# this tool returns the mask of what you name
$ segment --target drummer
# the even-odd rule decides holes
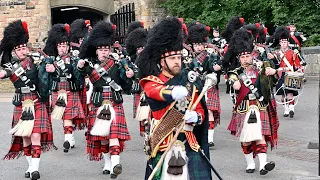
[[[298,90],[300,89],[294,90],[283,89],[282,87],[285,82],[284,80],[286,75],[287,76],[292,73],[297,74],[303,77],[303,72],[299,57],[297,53],[299,53],[292,50],[289,47],[289,30],[285,27],[278,27],[276,30],[274,35],[275,39],[275,43],[279,43],[280,45],[280,50],[276,53],[277,57],[275,57],[271,54],[267,55],[270,57],[277,58],[279,61],[279,65],[278,74],[281,79],[280,80],[277,85],[277,95],[282,95],[282,101],[284,104],[284,117],[288,117],[293,118],[294,114],[294,108],[295,104],[294,97],[298,95]],[[297,81],[292,81],[293,85],[295,83],[299,83],[297,78]]]

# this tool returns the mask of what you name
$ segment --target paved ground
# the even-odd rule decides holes
[[[276,162],[276,168],[266,176],[260,176],[258,172],[251,174],[246,174],[244,171],[246,166],[244,157],[237,139],[233,138],[227,130],[226,131],[231,115],[231,102],[229,96],[225,94],[225,86],[221,85],[221,91],[222,113],[221,124],[216,130],[215,141],[216,145],[211,151],[211,160],[214,166],[225,180],[283,180],[294,179],[298,180],[315,179],[320,179],[316,177],[318,173],[318,150],[308,150],[307,145],[309,141],[318,139],[318,78],[309,78],[305,86],[305,90],[296,107],[296,116],[292,119],[282,117],[283,108],[279,106],[280,127],[279,134],[280,138],[278,148],[269,153],[268,159]],[[95,180],[110,179],[109,176],[101,175],[103,162],[92,162],[88,161],[85,151],[85,142],[84,131],[76,132],[75,136],[77,143],[76,148],[68,154],[63,153],[62,147],[63,139],[63,133],[61,121],[55,121],[53,124],[55,139],[55,144],[61,149],[42,154],[42,160],[40,166],[41,180]],[[124,105],[127,117],[127,121],[132,138],[126,145],[126,151],[122,154],[121,159],[124,171],[118,180],[143,180],[146,158],[143,152],[143,140],[138,133],[138,123],[132,119],[132,96],[126,96]],[[1,124],[0,129],[0,157],[4,156],[9,148],[11,137],[7,134],[10,128],[13,105],[10,103],[12,94],[1,93],[0,96],[0,120]],[[17,180],[22,179],[27,166],[26,158],[22,157],[20,159],[9,161],[0,161],[0,180]],[[214,175],[212,179],[217,179]]]

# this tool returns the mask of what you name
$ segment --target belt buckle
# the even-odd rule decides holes
[[[111,87],[109,86],[103,86],[103,92],[110,92],[111,91]]]
[[[249,101],[250,100],[256,100],[256,96],[253,94],[252,93],[248,94]]]
[[[19,68],[14,71],[14,73],[17,74],[15,75],[19,77],[20,76],[24,73],[24,69],[21,67],[19,67]]]
[[[66,77],[60,77],[60,82],[64,82],[68,80],[67,79]]]
[[[21,87],[21,93],[30,93],[31,91],[30,92],[30,87]]]

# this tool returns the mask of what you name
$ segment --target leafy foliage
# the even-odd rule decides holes
[[[232,16],[238,15],[243,17],[247,23],[254,23],[259,22],[265,25],[269,29],[269,33],[273,35],[274,27],[282,25],[287,25],[293,22],[296,24],[298,30],[303,32],[306,36],[310,36],[314,34],[320,34],[320,24],[316,21],[320,19],[320,0],[271,0],[267,1],[255,0],[167,0],[163,5],[167,10],[170,15],[184,18],[186,22],[189,22],[195,20],[210,26],[211,27],[219,27],[222,31],[228,21]]]

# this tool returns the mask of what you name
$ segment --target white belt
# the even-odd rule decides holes
[[[278,68],[278,70],[282,71],[286,71],[290,70],[290,71],[292,70],[288,67],[284,67],[282,68]]]
[[[60,77],[60,82],[66,82],[67,81],[67,77]]]
[[[102,86],[103,92],[111,92],[111,87],[109,86]]]
[[[21,93],[30,93],[31,92],[30,87],[21,87],[20,90],[21,88]]]
[[[300,47],[296,44],[289,44],[289,47]]]

